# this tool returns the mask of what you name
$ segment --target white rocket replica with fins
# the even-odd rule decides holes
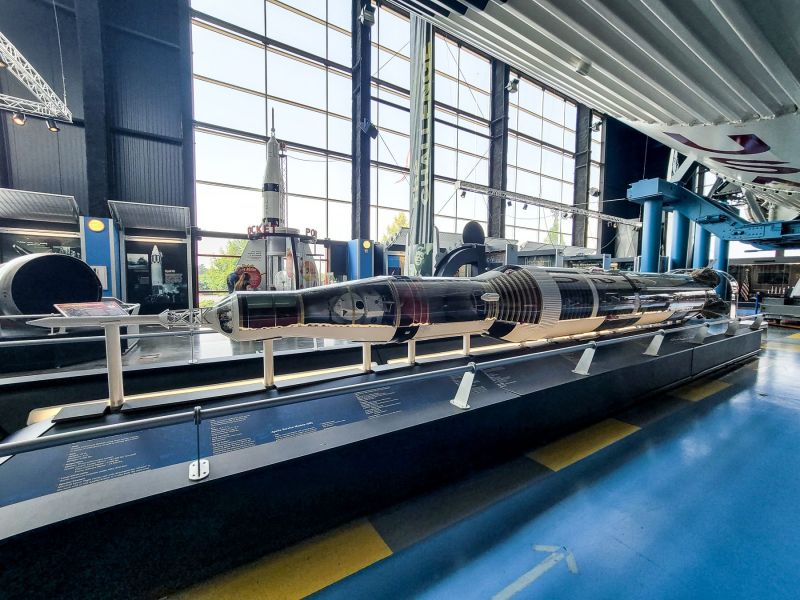
[[[276,136],[274,110],[270,135],[266,147],[266,162],[262,189],[263,211],[261,223],[248,229],[250,239],[237,265],[249,275],[248,290],[292,290],[316,284],[316,270],[309,244],[315,242],[312,238],[287,227],[287,197],[282,166],[281,146]]]

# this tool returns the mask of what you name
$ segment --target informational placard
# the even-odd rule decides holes
[[[54,307],[60,314],[66,317],[94,317],[125,316],[129,313],[120,302],[115,299],[110,299],[102,302],[74,303],[69,303],[55,304]]]
[[[382,420],[439,406],[446,411],[458,411],[449,404],[459,386],[460,376],[442,376],[425,382],[423,393],[411,384],[394,384],[302,402],[262,408],[251,411],[203,420],[200,425],[201,455],[207,457],[245,450],[265,444],[279,443],[303,436],[312,436],[328,429],[368,421]],[[193,423],[187,423],[149,429],[55,447],[15,456],[0,465],[0,506],[186,462],[196,459],[196,429]],[[474,402],[509,399],[520,394],[505,389],[505,378],[497,386],[490,377],[477,373],[470,398]],[[63,426],[50,431],[56,433],[69,430],[71,426]]]

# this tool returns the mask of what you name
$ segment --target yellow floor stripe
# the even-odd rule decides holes
[[[792,334],[788,336],[788,338],[793,339],[800,339],[800,333],[795,333],[797,334]]]
[[[762,349],[783,350],[800,351],[800,345],[792,342],[784,342],[773,340],[761,345]]]
[[[607,419],[588,428],[529,453],[528,457],[554,471],[558,471],[575,463],[627,436],[639,430],[639,427],[614,419]]]
[[[368,520],[360,520],[291,547],[180,592],[173,598],[197,600],[292,599],[308,596],[392,554],[389,548]]]
[[[732,385],[720,380],[711,380],[709,381],[703,381],[692,383],[677,390],[674,395],[682,399],[694,402],[700,401],[729,387]]]

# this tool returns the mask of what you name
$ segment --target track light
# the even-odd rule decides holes
[[[13,123],[19,126],[24,126],[26,123],[26,117],[24,113],[18,112],[14,112],[12,115],[12,119]]]
[[[57,125],[55,120],[51,118],[49,118],[45,120],[45,122],[47,127],[50,132],[56,133],[60,131],[60,129]]]

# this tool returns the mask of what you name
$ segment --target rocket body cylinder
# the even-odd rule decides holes
[[[535,267],[505,267],[474,278],[433,278],[379,277],[289,292],[239,292],[227,297],[205,313],[206,323],[235,340],[254,340],[284,337],[310,337],[372,342],[384,342],[447,337],[470,334],[485,334],[512,342],[520,342],[683,320],[719,304],[714,281],[700,279],[691,275],[590,272],[577,269],[551,269]]]
[[[280,164],[279,144],[275,135],[274,130],[272,130],[272,135],[267,143],[267,155],[262,192],[263,206],[264,213],[263,216],[265,222],[283,225],[283,221],[286,216],[282,214],[281,199],[283,190],[281,190],[282,180]]]

